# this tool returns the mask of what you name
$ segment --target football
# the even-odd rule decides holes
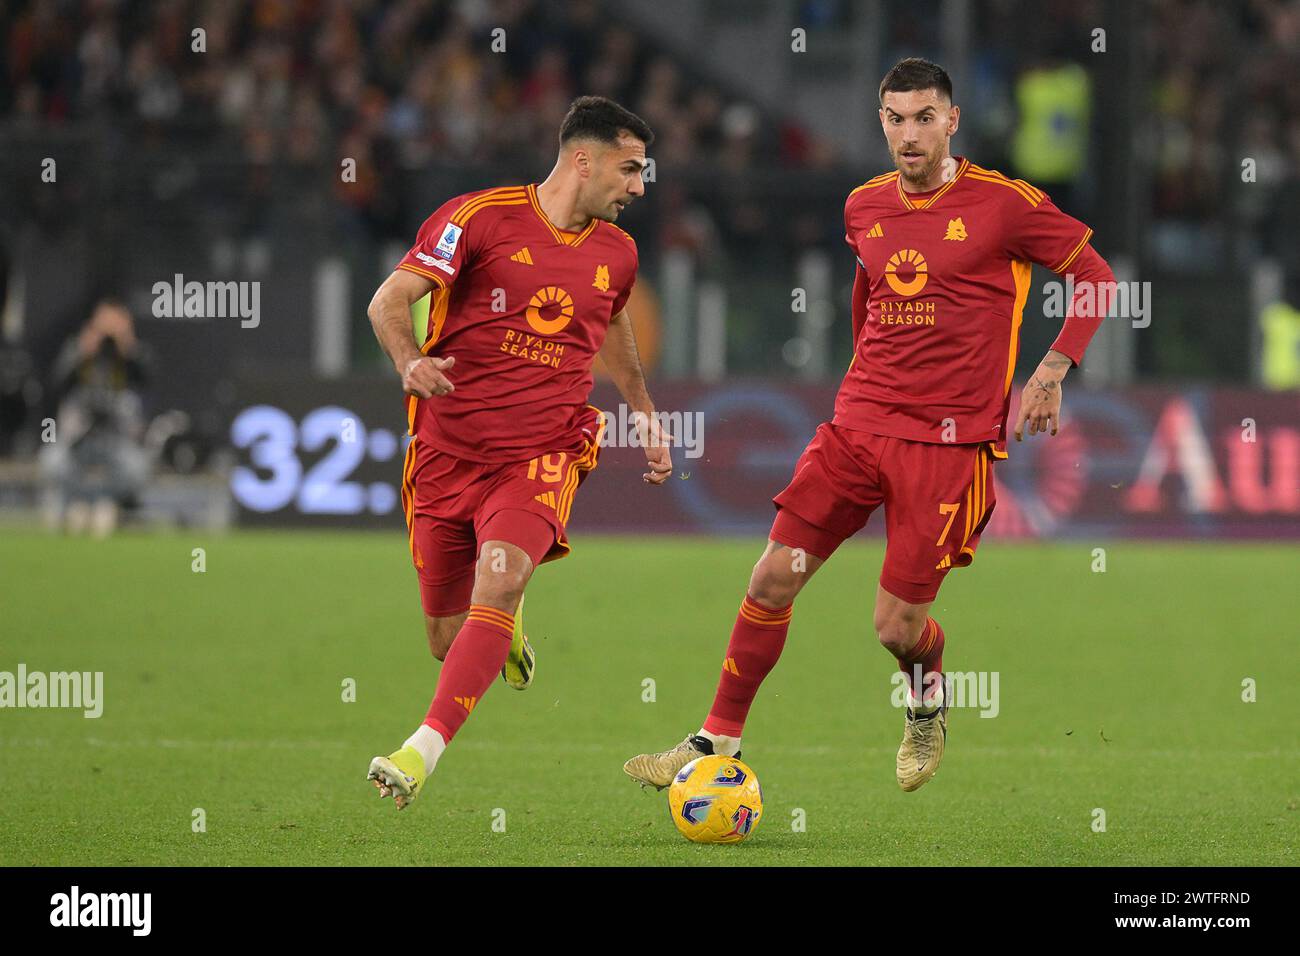
[[[669,788],[669,806],[672,819],[677,828],[688,840],[701,843],[738,843],[753,833],[762,815],[762,794],[757,776],[749,766],[734,757],[718,756],[703,756],[689,763],[677,775]]]

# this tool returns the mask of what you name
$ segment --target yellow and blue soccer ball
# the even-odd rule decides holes
[[[672,819],[677,828],[688,840],[701,843],[738,843],[752,834],[762,816],[762,793],[757,777],[751,768],[736,758],[715,755],[700,757],[683,767],[669,787],[669,806]]]

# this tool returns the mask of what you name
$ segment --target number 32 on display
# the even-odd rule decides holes
[[[299,427],[286,411],[267,404],[244,408],[231,423],[231,441],[235,448],[247,451],[249,464],[233,468],[230,488],[238,504],[254,512],[273,512],[292,506],[304,514],[350,515],[364,512],[387,514],[397,506],[397,493],[392,483],[376,482],[368,485],[347,479],[364,460],[389,461],[398,453],[398,438],[385,428],[367,431],[356,414],[338,406],[319,407],[305,415]],[[298,452],[317,453],[332,441],[335,445],[305,472]]]

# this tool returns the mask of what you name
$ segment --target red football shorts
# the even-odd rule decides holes
[[[527,461],[505,464],[482,464],[454,457],[413,436],[407,448],[403,474],[402,499],[408,527],[412,559],[418,574],[423,609],[428,616],[453,616],[469,609],[480,542],[502,540],[527,552],[534,566],[565,556],[571,550],[565,530],[576,492],[588,473],[596,467],[605,416],[590,405],[572,449],[541,455]]]
[[[824,422],[800,457],[790,484],[773,499],[778,511],[770,537],[780,543],[824,559],[864,526],[874,510],[884,503],[887,545],[880,583],[885,590],[908,603],[923,604],[933,601],[948,570],[969,565],[995,505],[990,449],[985,445],[924,443],[848,429]]]

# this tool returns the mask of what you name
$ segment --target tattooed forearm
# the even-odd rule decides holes
[[[1049,350],[1035,371],[1030,384],[1049,392],[1056,391],[1069,370],[1074,364],[1068,356],[1054,350]]]

